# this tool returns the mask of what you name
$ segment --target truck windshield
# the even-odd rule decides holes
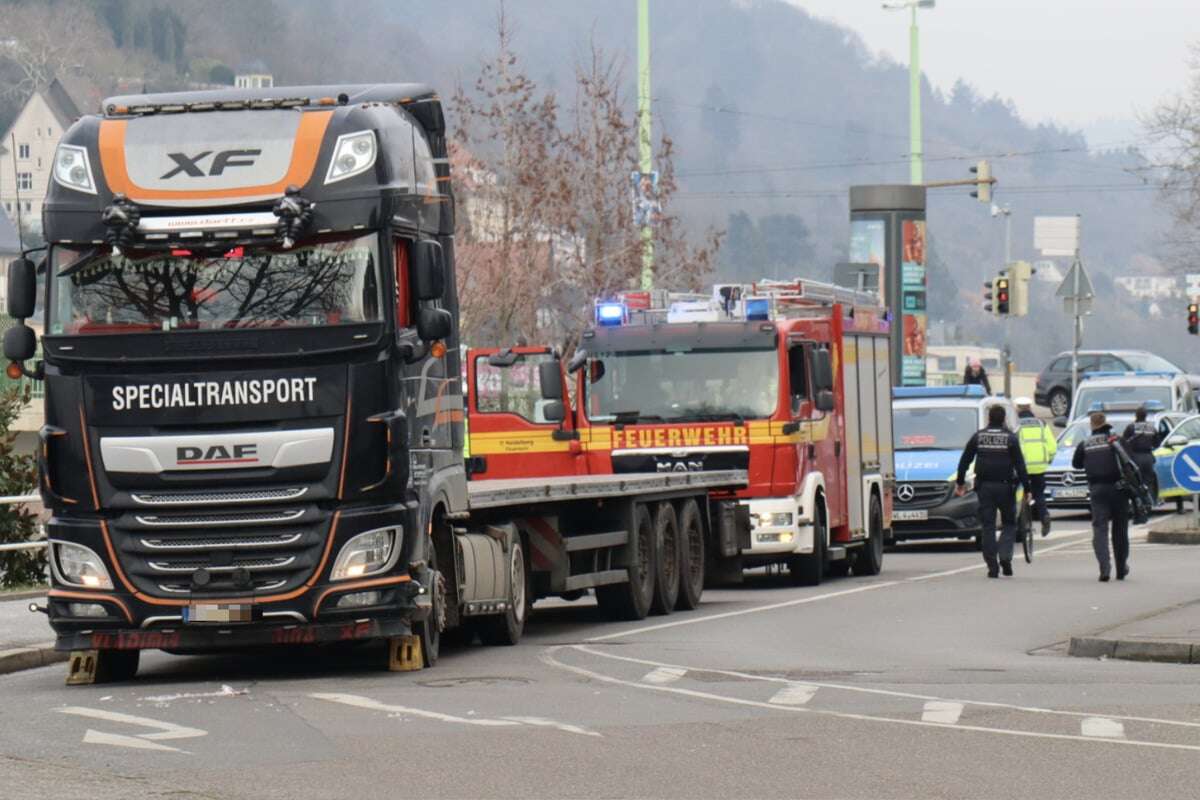
[[[722,350],[672,352],[622,352],[594,354],[589,361],[586,406],[588,418],[593,421],[626,421],[682,422],[707,420],[767,418],[773,414],[778,404],[779,384],[778,356],[775,350]]]
[[[235,247],[223,253],[199,252],[178,249],[165,253],[101,253],[81,261],[82,252],[59,246],[54,247],[51,310],[48,333],[69,335],[122,334],[180,330],[206,330],[263,327],[310,327],[379,321],[381,307],[376,236],[367,236],[331,239],[292,250]]]
[[[894,447],[896,451],[913,450],[963,450],[971,436],[978,428],[978,411],[972,407],[948,408],[895,406],[893,410]]]

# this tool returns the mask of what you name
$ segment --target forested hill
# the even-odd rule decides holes
[[[674,138],[680,183],[673,210],[698,229],[711,224],[730,230],[721,267],[729,275],[794,274],[798,262],[820,275],[846,256],[848,185],[908,181],[907,66],[873,57],[856,34],[781,0],[651,0],[655,131]],[[498,0],[262,0],[97,0],[91,5],[125,50],[136,47],[150,87],[177,84],[217,66],[262,60],[281,82],[422,80],[449,92],[458,81],[470,85],[477,66],[495,46]],[[1083,214],[1084,255],[1094,274],[1113,276],[1155,271],[1168,226],[1132,141],[1088,142],[1078,132],[1022,121],[1019,107],[1003,98],[982,97],[972,88],[968,62],[962,80],[948,95],[924,88],[926,180],[963,179],[978,157],[989,157],[998,181],[996,201],[1012,205],[1014,256],[1032,257],[1032,217],[1036,214]],[[570,89],[572,67],[594,43],[624,59],[632,111],[636,57],[634,0],[507,0],[505,7],[525,69],[544,88]],[[933,258],[945,268],[931,271],[931,317],[961,320],[971,330],[992,324],[976,313],[981,281],[1001,265],[1005,226],[963,189],[931,190],[929,222]],[[0,15],[13,6],[70,6],[68,2],[0,2]],[[1063,103],[1070,103],[1071,86],[1062,86]],[[903,37],[903,20],[897,17],[897,37]],[[12,114],[0,107],[0,123]]]

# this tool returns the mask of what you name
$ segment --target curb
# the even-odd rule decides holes
[[[1200,664],[1200,644],[1176,641],[1153,641],[1134,639],[1109,639],[1094,637],[1070,637],[1068,652],[1068,656],[1091,658],[1100,658],[1167,663]]]
[[[18,592],[6,592],[0,593],[0,603],[4,602],[35,599],[44,599],[46,598],[49,587]]]
[[[1200,545],[1200,530],[1167,530],[1160,529],[1148,531],[1147,538],[1148,543],[1163,544],[1196,545]]]
[[[6,674],[40,667],[66,661],[69,656],[68,652],[55,650],[51,644],[30,647],[0,650],[0,674]]]

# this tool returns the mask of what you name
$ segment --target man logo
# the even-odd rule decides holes
[[[905,503],[910,502],[914,499],[916,492],[914,486],[907,484],[901,484],[896,491],[896,498],[900,501]]]
[[[175,167],[160,177],[160,181],[170,179],[182,173],[190,177],[221,176],[227,167],[240,167],[253,166],[257,157],[262,153],[261,148],[218,151],[212,159],[210,168],[206,174],[200,165],[201,161],[212,155],[214,151],[205,151],[194,156],[181,153],[168,153],[167,156],[175,163]]]
[[[207,448],[195,447],[177,447],[177,465],[253,463],[257,461],[257,445],[253,443],[236,444],[231,447],[216,445]]]
[[[656,461],[656,471],[660,473],[669,472],[674,472],[679,473],[693,471],[703,471],[703,462],[699,460],[695,460],[681,461]]]

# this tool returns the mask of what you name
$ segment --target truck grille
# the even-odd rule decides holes
[[[951,490],[950,482],[944,481],[898,481],[893,494],[895,505],[906,509],[934,507],[942,503],[949,497]]]
[[[311,505],[250,512],[207,509],[190,514],[185,511],[157,514],[130,512],[110,523],[123,568],[138,589],[154,596],[248,596],[269,591],[290,591],[309,578],[321,559],[332,515]],[[202,586],[193,580],[201,569],[208,579]]]
[[[135,502],[142,505],[157,506],[193,506],[197,505],[216,506],[228,504],[277,502],[286,502],[295,501],[307,493],[308,487],[291,487],[287,488],[265,489],[243,491],[165,492],[138,492],[131,495]]]

